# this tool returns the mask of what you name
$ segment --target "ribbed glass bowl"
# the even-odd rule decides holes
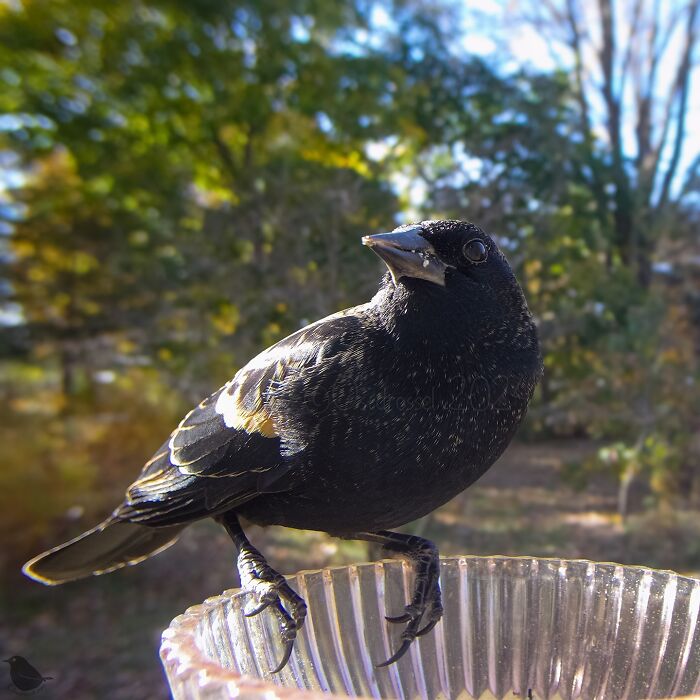
[[[161,655],[175,699],[249,698],[355,696],[382,698],[570,698],[631,699],[677,697],[696,693],[700,685],[700,581],[669,572],[605,563],[551,559],[496,557],[456,557],[440,560],[444,616],[433,632],[417,640],[399,662],[383,669],[374,667],[396,650],[403,625],[388,624],[383,617],[400,614],[412,594],[413,570],[408,561],[396,560],[303,572],[289,578],[291,584],[308,602],[308,617],[288,665],[279,674],[270,675],[282,653],[276,617],[269,610],[249,619],[242,615],[248,593],[233,590],[209,599],[176,618],[164,633]]]

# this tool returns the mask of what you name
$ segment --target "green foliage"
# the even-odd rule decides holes
[[[15,197],[31,214],[17,225],[11,244],[10,276],[15,297],[37,334],[71,345],[116,331],[135,349],[177,371],[199,349],[203,378],[220,352],[235,347],[238,355],[225,370],[242,361],[264,338],[277,337],[297,326],[300,318],[334,310],[348,302],[358,283],[357,256],[348,252],[363,232],[395,217],[396,202],[361,149],[364,137],[379,130],[360,126],[371,116],[389,74],[373,53],[330,52],[326,47],[365,22],[351,3],[321,10],[308,3],[191,3],[186,9],[175,3],[128,2],[122,5],[79,3],[30,4],[18,11],[7,10],[0,27],[3,88],[0,109],[14,117],[5,145],[24,155],[31,181]],[[281,303],[289,310],[280,317]]]

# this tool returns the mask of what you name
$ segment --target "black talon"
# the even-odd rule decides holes
[[[375,665],[376,668],[380,668],[388,666],[394,663],[400,659],[408,650],[413,640],[411,639],[405,639],[399,648],[390,658],[383,662]]]
[[[410,619],[401,636],[403,640],[402,644],[392,657],[379,666],[382,667],[394,662],[401,658],[406,652],[412,643],[418,635],[418,627],[423,617],[424,611],[417,610],[413,610],[411,614],[407,613]]]
[[[282,659],[274,669],[270,671],[270,674],[277,673],[283,669],[289,661],[297,634],[304,622],[303,614],[295,617],[290,614],[278,599],[275,605],[275,611],[280,618],[280,623],[282,635],[282,639],[285,643],[285,650]],[[295,609],[298,614],[300,611]]]
[[[290,659],[294,644],[294,639],[287,641],[282,659],[281,660],[274,670],[270,670],[270,674],[275,674],[281,671],[286,665]]]
[[[251,618],[261,613],[271,605],[273,601],[270,600],[262,603],[257,607],[250,611],[244,611],[244,617]]]

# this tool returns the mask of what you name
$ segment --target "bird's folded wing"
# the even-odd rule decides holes
[[[231,441],[244,436],[257,436],[280,441],[282,454],[293,452],[293,448],[288,444],[293,438],[284,430],[289,423],[286,411],[293,412],[296,407],[278,407],[274,398],[286,381],[300,378],[310,369],[329,362],[347,347],[360,324],[356,307],[325,318],[298,331],[277,343],[254,358],[237,373],[232,380],[187,415],[172,435],[169,444],[171,461],[183,473],[207,476],[226,476],[234,474],[238,466],[232,466],[229,459],[221,460],[228,453]],[[245,449],[240,457],[245,461]]]
[[[145,501],[162,501],[162,507],[177,507],[175,494],[187,492],[189,500],[198,492],[206,491],[207,508],[214,508],[221,499],[233,504],[247,500],[259,493],[277,490],[275,484],[290,468],[290,456],[303,449],[304,439],[293,430],[294,421],[286,413],[295,409],[281,404],[274,399],[286,382],[301,378],[311,370],[329,362],[349,347],[362,324],[361,317],[364,307],[356,307],[318,321],[292,334],[255,357],[236,374],[233,379],[187,414],[165,444],[145,466],[140,476],[127,491],[127,503],[131,508]],[[220,483],[205,486],[197,477],[208,477]]]

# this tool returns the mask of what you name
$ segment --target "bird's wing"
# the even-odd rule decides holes
[[[281,454],[290,454],[298,451],[291,436],[285,432],[286,417],[275,413],[274,396],[279,387],[292,377],[297,377],[309,368],[318,366],[345,350],[361,323],[358,311],[365,307],[355,307],[320,320],[292,334],[255,357],[236,374],[232,380],[187,415],[171,436],[169,444],[171,462],[183,473],[204,476],[225,476],[231,473],[229,464],[222,463],[222,457],[227,453],[230,442],[235,435],[255,435],[270,439],[279,439]]]
[[[236,374],[233,379],[187,414],[167,441],[145,466],[139,477],[127,490],[126,513],[131,517],[134,507],[154,501],[161,501],[161,510],[176,507],[175,493],[187,493],[189,503],[184,510],[191,510],[196,491],[206,490],[217,493],[215,497],[207,495],[208,507],[223,499],[232,506],[265,491],[277,490],[274,483],[290,469],[289,457],[304,448],[303,439],[289,427],[289,420],[275,403],[275,394],[288,380],[330,361],[346,350],[362,325],[363,306],[346,310],[320,320],[288,336],[255,357]],[[216,478],[218,483],[205,486],[197,477]]]

